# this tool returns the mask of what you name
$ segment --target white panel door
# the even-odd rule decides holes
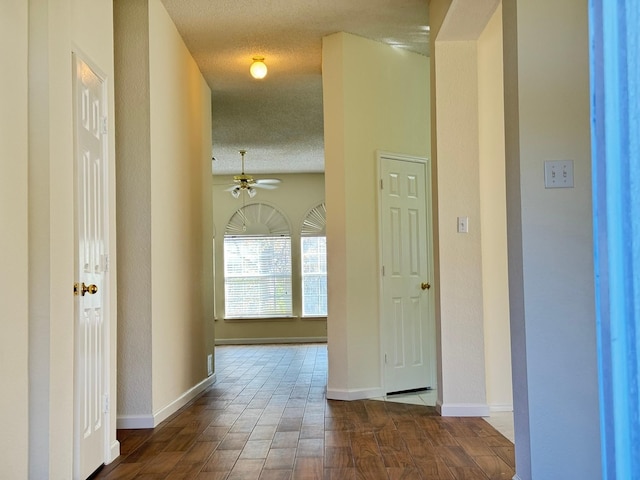
[[[426,160],[381,156],[380,161],[381,183],[380,213],[382,276],[381,324],[385,389],[387,393],[434,387],[435,356],[434,321],[432,310],[432,276],[430,263],[431,233],[429,217],[430,193]]]
[[[75,242],[77,282],[74,289],[76,296],[75,353],[75,418],[74,479],[86,479],[105,462],[106,420],[105,414],[106,394],[106,326],[105,322],[107,255],[106,207],[107,203],[106,172],[106,141],[104,129],[105,105],[103,82],[86,63],[74,56],[74,125],[76,141],[75,148],[75,178],[76,182],[75,209],[76,238]]]

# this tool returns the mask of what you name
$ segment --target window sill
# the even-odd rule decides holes
[[[226,322],[228,321],[233,322],[237,321],[241,322],[254,321],[273,321],[294,320],[300,317],[294,316],[277,316],[275,317],[225,317],[224,320]]]
[[[303,320],[327,320],[327,315],[309,315],[305,316],[301,316],[300,318]]]

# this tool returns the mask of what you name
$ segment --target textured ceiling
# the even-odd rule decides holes
[[[321,54],[322,37],[340,31],[354,34],[428,55],[428,0],[162,0],[204,76],[212,91],[214,174],[236,174],[240,167],[239,149],[247,149],[245,172],[258,173],[324,172]],[[269,70],[266,79],[256,80],[250,76],[248,71],[253,56],[262,56]]]

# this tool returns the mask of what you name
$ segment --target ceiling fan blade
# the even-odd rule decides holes
[[[256,179],[255,182],[257,184],[277,184],[281,183],[281,180],[276,178],[265,178],[261,179]]]
[[[274,184],[267,184],[261,183],[263,184],[257,183],[253,185],[252,186],[252,187],[264,189],[277,189],[278,187],[278,185]]]

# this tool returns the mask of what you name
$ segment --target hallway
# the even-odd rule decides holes
[[[121,456],[94,477],[99,479],[172,480],[253,480],[320,479],[328,480],[463,479],[511,479],[514,473],[514,445],[481,418],[445,418],[438,416],[433,407],[372,400],[346,402],[326,400],[327,345],[216,346],[216,382],[198,398],[153,430],[118,430],[118,438],[121,443]]]

